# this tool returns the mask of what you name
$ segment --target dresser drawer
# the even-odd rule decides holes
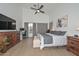
[[[79,57],[79,37],[68,36],[67,39],[68,39],[67,42],[67,50],[70,51],[76,55],[78,55]]]
[[[71,45],[76,43],[72,40],[68,40],[68,45]]]
[[[68,44],[71,44],[79,46],[79,41],[76,41],[75,39],[73,40],[68,40]]]

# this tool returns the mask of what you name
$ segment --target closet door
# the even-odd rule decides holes
[[[25,22],[24,25],[25,30],[28,31],[28,23]]]
[[[33,23],[33,36],[36,36],[36,23]]]
[[[37,33],[42,33],[40,34],[46,33],[46,32],[48,28],[48,24],[46,23],[37,23]]]
[[[52,30],[53,26],[53,22],[50,22],[49,25],[49,29]]]

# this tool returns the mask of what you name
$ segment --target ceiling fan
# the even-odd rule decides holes
[[[33,6],[35,7],[31,7],[31,9],[36,11],[35,12],[34,14],[36,14],[40,12],[42,13],[46,13],[45,12],[41,10],[44,6],[45,5],[40,5],[39,7],[39,2],[36,6],[35,3]]]

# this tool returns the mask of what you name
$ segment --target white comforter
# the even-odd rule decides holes
[[[44,44],[44,39],[42,35],[40,34],[38,34],[39,40],[40,38],[40,44],[41,42],[40,46],[40,49],[43,49],[44,47],[55,46],[62,46],[67,45],[67,42],[66,35],[62,36],[58,35],[60,36],[56,35],[55,35],[48,33],[45,34],[52,36],[53,40],[52,38],[53,43],[51,44]]]
[[[53,37],[53,46],[60,46],[67,45],[67,42],[66,35],[62,36],[50,34],[51,33],[47,33],[45,34],[49,35]]]

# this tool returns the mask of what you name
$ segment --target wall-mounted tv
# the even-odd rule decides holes
[[[4,15],[0,14],[0,30],[15,30],[16,28],[16,21]]]

